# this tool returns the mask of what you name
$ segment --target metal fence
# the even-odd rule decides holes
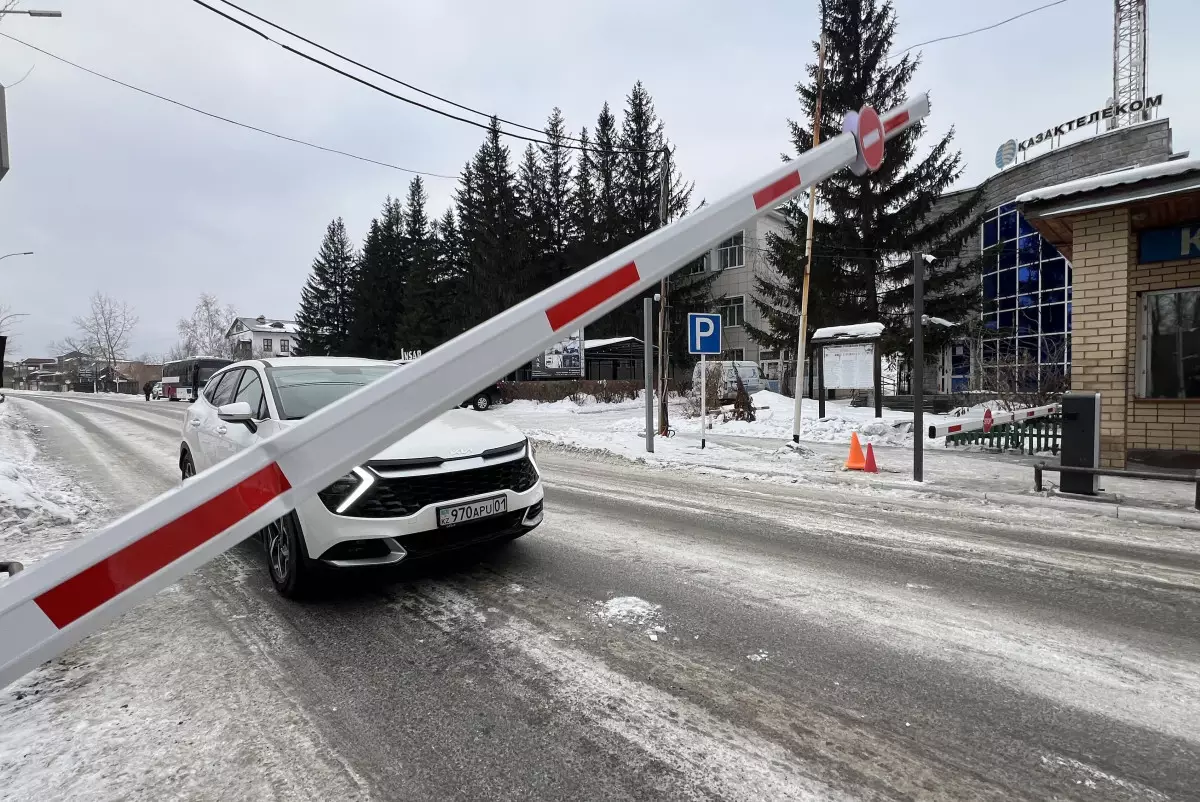
[[[977,445],[1000,451],[1018,451],[1023,454],[1050,453],[1057,455],[1059,451],[1061,438],[1061,415],[1051,415],[1045,417],[1035,418],[1028,421],[994,425],[989,433],[979,430],[947,435],[944,441],[948,447],[971,446]]]

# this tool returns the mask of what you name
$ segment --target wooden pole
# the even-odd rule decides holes
[[[794,396],[794,416],[792,441],[798,444],[801,426],[805,351],[806,345],[807,310],[809,294],[811,258],[814,238],[815,188],[809,189],[809,197],[802,295],[798,329],[797,374]],[[824,19],[822,19],[822,29],[819,48],[817,94],[813,120],[813,145],[814,149],[820,142],[820,134],[826,40],[824,29]]]
[[[669,372],[668,333],[669,281],[665,276],[660,283],[659,334],[658,340],[659,356],[659,421],[658,432],[659,436],[667,437],[669,431],[668,400]],[[662,172],[660,180],[659,228],[664,226],[668,223],[671,185],[670,150],[664,147],[662,157]]]

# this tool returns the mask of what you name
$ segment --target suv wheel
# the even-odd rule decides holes
[[[491,399],[487,394],[481,393],[474,398],[472,404],[473,408],[478,411],[485,411],[489,409],[491,405]]]
[[[313,566],[304,549],[302,532],[298,518],[292,512],[268,525],[262,532],[266,552],[268,569],[273,583],[280,594],[288,598],[301,598],[311,590]]]

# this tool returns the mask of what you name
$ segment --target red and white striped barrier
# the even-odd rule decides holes
[[[1050,416],[1061,412],[1061,405],[1056,404],[1042,406],[1017,410],[1010,412],[992,412],[991,425],[994,426]],[[930,425],[928,429],[928,438],[932,439],[960,433],[985,429],[985,418],[980,418],[953,423]]]
[[[507,374],[557,340],[617,308],[703,252],[728,233],[861,158],[855,135],[843,133],[716,203],[710,204],[651,234],[489,320],[378,381],[321,410],[280,434],[202,473],[69,548],[0,584],[0,688],[281,516],[387,446],[422,426],[477,388],[481,382]],[[928,116],[928,98],[923,94],[882,116],[887,139]]]

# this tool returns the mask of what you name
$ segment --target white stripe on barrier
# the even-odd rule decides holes
[[[614,310],[765,211],[853,163],[859,155],[854,136],[842,133],[735,193],[645,237],[491,319],[398,370],[306,418],[293,427],[212,468],[109,525],[105,529],[0,584],[0,688],[269,523],[386,447],[436,417],[484,382],[505,375],[560,338],[563,330],[574,330]],[[929,106],[923,95],[883,116],[887,137],[924,118]]]
[[[992,422],[993,426],[1045,417],[1059,413],[1061,408],[1059,404],[1053,404],[1036,407],[1021,409],[1010,412],[993,412]],[[984,418],[979,418],[928,426],[928,438],[935,438],[972,431],[982,430],[984,426]]]

